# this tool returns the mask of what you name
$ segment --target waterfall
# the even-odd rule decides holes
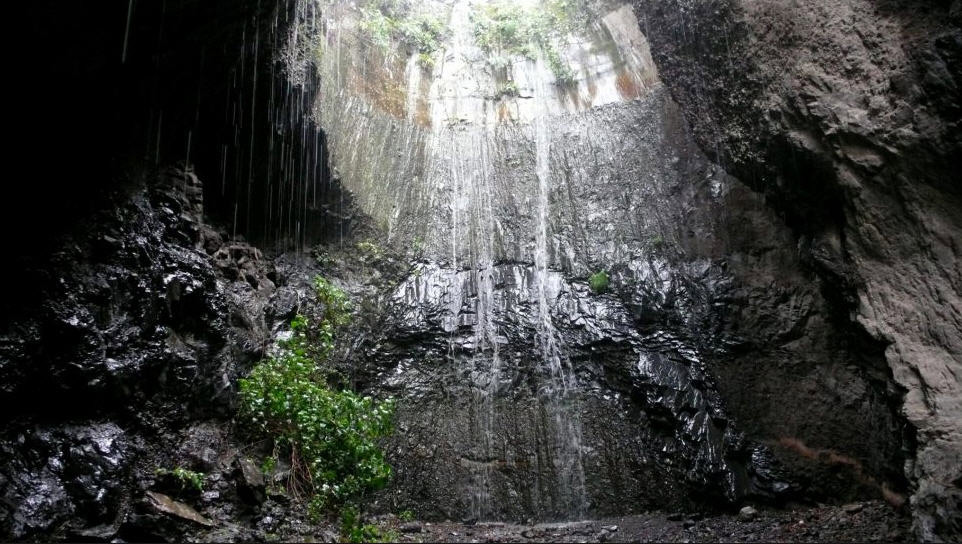
[[[418,100],[420,92],[421,78],[422,70],[418,61],[418,55],[412,54],[409,59],[405,70],[407,77],[406,104],[406,118],[409,123],[414,123],[416,120]]]
[[[332,162],[359,205],[387,233],[386,243],[403,246],[422,239],[426,247],[423,265],[396,290],[393,301],[402,308],[406,328],[441,329],[445,336],[444,365],[436,371],[455,376],[458,392],[448,392],[438,409],[446,418],[433,431],[450,439],[459,475],[456,482],[466,516],[480,520],[502,517],[506,511],[530,512],[544,518],[579,518],[587,514],[580,389],[553,317],[566,280],[552,244],[552,196],[561,186],[554,180],[562,166],[553,162],[552,145],[570,146],[556,135],[566,116],[634,97],[619,93],[619,76],[633,69],[625,59],[635,58],[622,50],[637,47],[634,34],[614,45],[612,35],[594,28],[591,39],[575,37],[557,47],[578,76],[562,90],[544,53],[534,59],[479,47],[472,15],[480,4],[475,0],[424,3],[446,13],[447,31],[442,52],[432,54],[432,66],[423,65],[417,52],[372,47],[344,3],[330,9],[344,20],[336,25],[330,17],[321,49],[322,88],[314,113],[328,135]]]

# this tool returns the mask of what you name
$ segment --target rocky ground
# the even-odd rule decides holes
[[[744,511],[737,515],[704,516],[697,514],[667,513],[663,512],[579,522],[532,524],[480,523],[469,525],[462,523],[394,523],[401,542],[717,542],[834,542],[903,541],[911,539],[910,520],[881,502],[866,502],[837,506],[797,507],[782,510],[750,509],[754,514]]]

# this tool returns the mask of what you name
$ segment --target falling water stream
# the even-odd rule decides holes
[[[580,423],[575,393],[568,383],[570,369],[566,369],[551,315],[550,284],[548,243],[551,207],[550,200],[552,186],[551,163],[551,141],[548,109],[551,75],[542,58],[536,61],[534,99],[538,101],[541,112],[530,125],[534,134],[538,188],[538,203],[535,258],[535,272],[537,280],[538,311],[539,319],[537,334],[544,365],[548,371],[549,377],[541,392],[548,412],[553,420],[557,452],[554,461],[559,486],[568,491],[563,495],[569,503],[561,506],[575,519],[580,519],[585,513],[587,503],[584,485],[584,471],[582,459]]]

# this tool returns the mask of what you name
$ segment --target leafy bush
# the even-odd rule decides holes
[[[369,241],[357,242],[356,247],[361,254],[361,258],[364,260],[380,260],[383,256],[383,251],[379,245]]]
[[[383,50],[388,50],[391,46],[391,40],[395,24],[393,20],[382,13],[379,9],[361,8],[361,17],[360,26],[361,30],[365,32],[372,42]]]
[[[509,81],[499,86],[493,98],[496,100],[498,100],[504,97],[517,97],[519,94],[519,90],[515,81]]]
[[[424,252],[425,247],[425,243],[424,239],[420,236],[415,236],[412,242],[412,250],[413,254],[417,256],[421,256]]]
[[[432,13],[422,13],[412,14],[401,5],[375,1],[368,2],[367,6],[360,8],[361,15],[360,26],[374,44],[388,51],[395,42],[403,43],[413,50],[428,58],[440,48],[447,31],[445,22],[438,16]]]
[[[323,277],[318,276],[313,279],[313,285],[317,298],[324,306],[324,313],[320,322],[316,329],[312,330],[306,317],[298,315],[292,322],[293,340],[297,340],[296,344],[289,347],[299,348],[308,356],[316,361],[324,360],[333,352],[336,329],[350,322],[351,311],[350,302],[346,294]]]
[[[609,284],[609,277],[606,271],[599,271],[589,277],[589,286],[594,293],[599,294],[607,291]]]
[[[545,50],[545,56],[549,67],[557,82],[561,85],[568,85],[575,82],[575,75],[570,66],[564,60],[556,48],[552,47]]]
[[[475,38],[479,46],[487,52],[502,51],[534,59],[536,54],[534,47],[544,37],[537,12],[511,2],[502,1],[478,6],[472,11],[471,16]]]
[[[439,50],[446,33],[446,25],[440,18],[432,14],[421,13],[410,17],[406,17],[397,22],[397,30],[402,40],[418,52],[430,54]]]
[[[405,510],[398,513],[398,518],[402,521],[407,522],[412,522],[415,518],[413,511],[409,510]]]
[[[384,487],[392,471],[376,441],[392,432],[393,400],[378,402],[350,391],[333,391],[327,386],[321,363],[332,353],[335,329],[349,321],[350,308],[346,294],[322,277],[314,279],[314,288],[325,309],[320,324],[313,329],[305,317],[299,315],[291,322],[292,336],[281,344],[279,354],[258,363],[246,379],[240,380],[241,411],[255,434],[273,441],[275,452],[289,453],[292,467],[291,490],[296,497],[310,496],[311,513],[319,514],[331,507],[359,497],[368,491]]]
[[[666,248],[666,242],[663,236],[659,234],[649,237],[649,245],[652,249],[659,250]]]
[[[433,56],[429,53],[420,52],[418,56],[418,63],[422,68],[430,70],[435,66],[435,60]]]
[[[264,475],[268,476],[272,475],[277,465],[277,461],[278,461],[276,457],[271,456],[266,458],[263,462],[261,466],[261,470]]]

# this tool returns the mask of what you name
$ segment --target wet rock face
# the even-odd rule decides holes
[[[183,418],[216,410],[217,403],[201,402],[195,395],[218,398],[234,376],[222,361],[246,353],[249,359],[265,339],[234,335],[234,323],[254,329],[264,320],[257,317],[258,307],[247,293],[228,293],[211,259],[194,246],[223,245],[222,236],[199,223],[202,200],[200,183],[194,175],[172,170],[163,174],[148,195],[140,193],[130,201],[91,219],[87,231],[73,237],[49,261],[24,265],[20,279],[25,303],[40,300],[40,305],[16,308],[17,300],[10,301],[0,348],[4,388],[3,402],[15,413],[60,415],[62,408],[45,402],[47,394],[76,404],[72,416],[92,415],[125,407],[133,418],[143,404],[160,394],[198,408],[199,412],[180,410],[170,416]],[[223,268],[235,268],[235,279],[243,280],[249,258],[224,259]]]
[[[959,380],[962,297],[958,241],[962,235],[962,193],[957,182],[962,146],[959,118],[962,36],[958,2],[839,2],[753,3],[734,0],[699,3],[668,1],[635,3],[635,8],[648,33],[655,61],[703,149],[722,160],[728,171],[765,194],[793,229],[803,256],[822,279],[825,293],[838,306],[836,326],[858,345],[869,347],[871,373],[878,375],[882,360],[905,395],[903,412],[917,437],[906,442],[914,457],[904,469],[911,480],[917,533],[925,539],[958,539],[962,529],[959,512],[962,441],[958,426],[962,385]]]
[[[470,282],[471,272],[449,275],[439,270],[424,270],[401,292],[409,298],[396,299],[400,320],[386,322],[388,333],[364,358],[392,366],[374,379],[375,389],[402,397],[398,436],[388,448],[397,468],[397,500],[425,515],[441,518],[472,516],[488,519],[563,519],[580,506],[595,514],[616,514],[630,511],[731,500],[753,493],[772,495],[789,487],[761,463],[751,466],[752,450],[731,426],[690,339],[665,331],[639,332],[626,306],[616,295],[594,295],[583,281],[567,283],[559,274],[552,277],[557,289],[549,297],[560,302],[551,316],[556,325],[558,351],[564,355],[565,386],[577,394],[560,397],[536,339],[539,319],[531,266],[509,265],[496,268],[494,301],[499,347],[479,345],[470,325],[444,326],[451,317],[468,321],[482,294],[468,285],[453,287],[451,282]],[[456,313],[431,294],[458,292],[464,297]],[[587,502],[579,505],[579,490]]]
[[[257,250],[242,243],[226,244],[224,234],[202,224],[202,186],[193,173],[170,169],[151,177],[148,184],[114,196],[115,206],[90,218],[86,228],[64,242],[61,250],[46,260],[20,263],[21,299],[6,299],[0,336],[0,377],[5,418],[2,426],[0,484],[5,534],[17,538],[51,533],[107,538],[115,533],[127,510],[138,478],[170,462],[170,452],[180,446],[183,464],[204,469],[214,464],[217,430],[201,428],[188,441],[175,438],[177,429],[193,420],[232,414],[232,384],[262,353],[271,338],[264,311],[274,291],[271,269]]]
[[[67,520],[82,519],[95,533],[98,526],[114,524],[122,511],[123,489],[130,477],[131,445],[123,430],[113,423],[92,423],[88,425],[43,426],[21,431],[0,445],[0,455],[4,461],[4,468],[0,478],[0,489],[8,506],[3,527],[4,534],[17,538],[44,531]]]

